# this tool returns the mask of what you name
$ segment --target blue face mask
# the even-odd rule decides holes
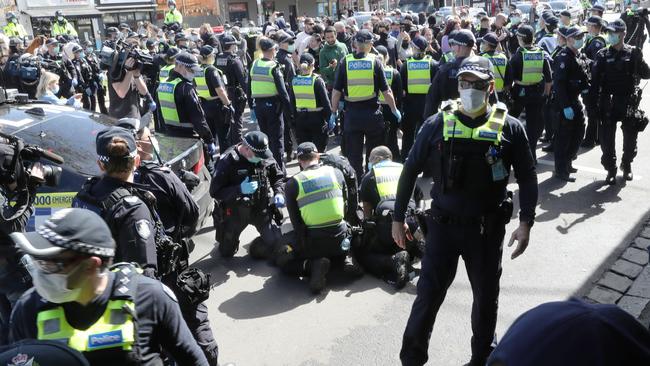
[[[608,36],[608,42],[610,45],[614,45],[619,43],[620,39],[620,36],[617,34],[613,33],[609,33]]]
[[[83,51],[79,53],[80,58],[85,58],[85,51],[84,53]]]
[[[368,162],[367,167],[369,172],[370,171],[371,171],[374,165],[372,162]]]
[[[60,88],[58,84],[51,90],[54,94],[58,94],[60,90]]]
[[[248,161],[254,164],[256,164],[262,161],[263,159],[256,156],[254,156],[250,158],[247,158]]]
[[[574,40],[574,47],[577,49],[581,49],[583,47],[584,43],[584,39]]]

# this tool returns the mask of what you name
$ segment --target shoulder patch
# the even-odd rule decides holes
[[[124,198],[124,201],[130,204],[135,204],[139,202],[140,201],[138,197],[136,196],[128,196]]]
[[[565,64],[563,61],[562,63],[560,63],[559,67],[562,69],[564,69],[566,65]]]
[[[145,219],[140,219],[142,220],[138,220],[135,224],[138,235],[143,239],[147,239],[150,237],[151,233],[150,223],[149,221]]]
[[[174,302],[178,302],[176,295],[174,293],[169,287],[162,283],[160,283],[162,287],[164,293],[171,298]]]

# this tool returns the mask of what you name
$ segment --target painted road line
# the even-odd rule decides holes
[[[608,172],[606,171],[607,170],[594,168],[578,165],[573,164],[574,168],[578,169],[578,172],[585,171],[583,172],[588,172],[605,176],[607,176]],[[541,164],[549,166],[554,166],[554,161],[545,160],[541,159],[537,159],[538,163]],[[634,176],[634,180],[637,181],[642,179],[642,177],[635,174]]]

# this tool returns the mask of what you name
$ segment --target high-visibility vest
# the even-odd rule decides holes
[[[498,92],[502,92],[504,87],[504,77],[505,77],[508,60],[507,56],[503,53],[495,52],[492,56],[488,53],[483,53],[482,56],[486,58],[491,62],[494,67],[494,71],[495,89]]]
[[[166,82],[168,78],[171,71],[172,70],[173,70],[175,66],[173,63],[172,65],[168,65],[161,68],[159,74],[159,82],[161,83]]]
[[[431,57],[426,55],[423,59],[417,60],[412,57],[407,60],[408,79],[407,82],[407,92],[410,94],[427,94],[431,83]]]
[[[278,92],[275,83],[274,78],[272,73],[274,68],[278,66],[277,61],[258,59],[253,62],[250,72],[251,80],[251,95],[253,98],[278,96]]]
[[[8,37],[21,37],[21,38],[26,36],[26,32],[24,28],[21,24],[17,24],[9,22],[3,29],[3,33]]]
[[[343,193],[342,188],[338,181],[333,167],[327,166],[322,166],[318,168],[305,170],[294,176],[299,188],[297,199],[297,203],[301,216],[307,227],[312,228],[326,227],[340,224],[344,216],[345,204],[343,198]]]
[[[62,25],[57,21],[54,22],[51,29],[51,34],[53,37],[59,35],[69,35],[76,36],[78,35],[76,31],[72,25],[66,20],[64,20]]]
[[[208,100],[214,100],[218,98],[217,96],[212,96],[208,87],[206,74],[212,65],[201,65],[202,70],[196,73],[195,76],[194,81],[196,85],[196,90],[199,97]],[[220,73],[222,72],[216,68],[213,69]]]
[[[387,82],[389,89],[392,85],[393,77],[394,73],[394,69],[390,66],[386,65],[385,67],[384,65],[384,71]],[[379,99],[380,103],[385,104],[387,104],[385,100],[383,93],[379,93]]]
[[[541,82],[543,77],[544,52],[538,48],[534,48],[530,50],[522,47],[522,57],[523,61],[522,76],[520,81],[522,85],[528,86],[537,84]]]
[[[176,78],[170,81],[162,82],[158,85],[157,93],[161,112],[165,125],[177,127],[185,127],[194,128],[188,121],[184,123],[180,121],[175,102],[175,87],[183,80],[180,78]]]
[[[323,107],[317,107],[315,92],[315,82],[319,76],[313,73],[312,75],[294,76],[292,83],[292,88],[295,98],[295,106],[297,111],[321,111]]]
[[[170,11],[165,14],[164,24],[171,24],[176,22],[180,24],[182,24],[183,20],[183,17],[181,13],[176,9]]]
[[[454,62],[456,58],[454,53],[452,52],[454,51],[449,51],[445,53],[444,53],[441,60],[441,63],[447,63]]]
[[[395,199],[396,195],[399,178],[403,169],[403,164],[388,161],[387,162],[383,162],[373,166],[373,171],[375,178],[376,185],[380,200]]]
[[[362,58],[355,59],[353,54],[348,54],[345,58],[345,64],[347,75],[347,93],[346,100],[352,102],[366,101],[376,97],[374,81],[374,67],[375,57],[373,54],[369,54]]]
[[[503,129],[507,115],[507,111],[499,108],[493,107],[489,118],[484,124],[475,128],[468,127],[463,124],[454,113],[455,107],[443,110],[443,137],[446,142],[451,138],[462,139],[469,139],[479,141],[486,141],[491,142],[496,145],[500,145]],[[458,103],[457,101],[454,106]]]

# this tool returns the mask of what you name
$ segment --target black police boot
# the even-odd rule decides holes
[[[552,141],[549,145],[542,147],[542,151],[545,152],[553,152],[554,150],[554,144]]]
[[[631,164],[627,163],[622,163],[621,166],[621,168],[623,172],[624,179],[627,181],[632,181],[633,179],[633,174],[631,168]]]
[[[608,174],[605,180],[606,184],[609,185],[615,185],[616,183],[616,179],[617,169],[613,169],[608,171]]]
[[[357,262],[355,258],[351,254],[347,254],[345,258],[343,267],[344,273],[354,277],[361,277],[364,273],[363,269],[361,267]]]
[[[574,168],[572,164],[569,164],[568,171],[570,173],[577,173],[578,169]]]
[[[404,251],[400,251],[391,257],[393,264],[393,269],[395,277],[395,281],[392,285],[398,290],[402,289],[405,286],[409,279],[408,270],[409,256],[408,252]]]
[[[266,245],[261,237],[257,237],[251,242],[248,250],[248,254],[254,259],[266,259],[270,257],[271,252],[271,248],[267,245]]]
[[[310,276],[309,285],[310,289],[314,294],[318,294],[325,288],[326,284],[326,276],[329,271],[330,267],[330,260],[327,258],[321,258],[310,261]]]
[[[581,143],[581,147],[585,148],[590,149],[596,146],[596,142],[594,140],[590,139],[586,139]]]
[[[556,178],[567,182],[575,182],[576,180],[576,178],[575,177],[571,177],[568,172],[557,172],[557,171],[552,175]]]

